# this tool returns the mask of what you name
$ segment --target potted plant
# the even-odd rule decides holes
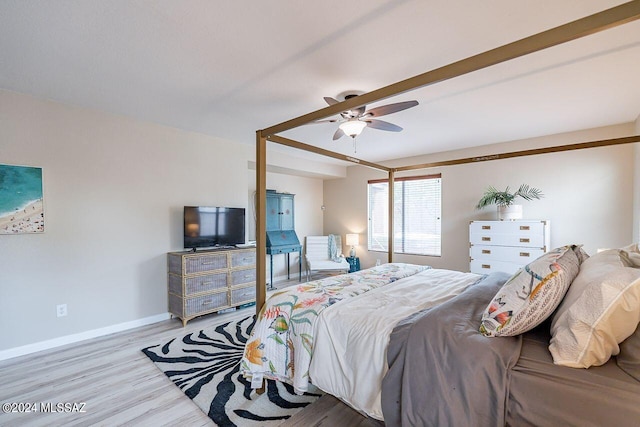
[[[489,205],[495,204],[498,208],[498,220],[513,220],[522,218],[522,206],[514,204],[515,199],[519,197],[525,200],[539,199],[543,197],[543,193],[539,189],[531,187],[527,184],[523,184],[514,192],[510,192],[509,186],[503,191],[498,191],[494,186],[489,186],[482,197],[476,205],[476,209],[481,209]]]

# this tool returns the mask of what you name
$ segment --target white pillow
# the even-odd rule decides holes
[[[549,348],[555,364],[578,368],[603,365],[611,356],[619,353],[619,344],[632,334],[640,321],[640,254],[636,245],[622,249],[613,249],[601,252],[588,259],[581,265],[579,273],[571,285],[562,303],[553,317],[551,328],[552,337]]]

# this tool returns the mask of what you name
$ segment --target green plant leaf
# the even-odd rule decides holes
[[[540,189],[530,187],[526,184],[522,184],[515,193],[511,193],[508,185],[504,191],[498,191],[495,187],[490,186],[486,189],[484,194],[478,202],[475,209],[481,209],[487,206],[495,204],[495,205],[507,207],[512,205],[517,197],[520,197],[526,200],[540,199],[544,196]]]

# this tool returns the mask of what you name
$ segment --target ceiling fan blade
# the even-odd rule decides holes
[[[324,120],[319,120],[311,122],[308,124],[312,124],[329,123],[333,123],[338,122],[338,119],[326,119]]]
[[[325,103],[326,101],[328,105],[333,105],[339,103],[339,101],[331,97],[324,97]]]
[[[334,141],[339,139],[343,136],[345,135],[345,134],[342,129],[338,128],[335,133],[334,132],[333,139]]]
[[[365,123],[366,121],[368,127],[380,130],[396,132],[402,131],[404,129],[403,128],[394,124],[385,121],[372,119],[374,120],[365,120]]]
[[[377,117],[385,115],[390,114],[410,108],[418,105],[418,101],[412,100],[414,101],[409,101],[391,104],[386,105],[370,109],[365,113],[365,117]]]

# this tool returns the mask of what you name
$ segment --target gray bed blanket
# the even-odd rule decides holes
[[[386,426],[504,426],[506,407],[510,370],[517,363],[522,343],[522,337],[486,338],[478,332],[482,312],[509,275],[501,273],[494,273],[467,289],[453,300],[399,323],[391,334],[387,355],[389,368],[382,385],[382,407]]]

